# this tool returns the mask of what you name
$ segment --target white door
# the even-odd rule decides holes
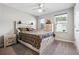
[[[78,52],[79,50],[79,4],[76,4],[74,10],[74,32],[75,42]]]

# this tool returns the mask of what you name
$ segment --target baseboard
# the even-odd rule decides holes
[[[79,53],[79,49],[75,41],[74,44],[78,53]]]
[[[74,43],[74,41],[67,40],[61,39],[54,39],[57,40],[67,42]]]

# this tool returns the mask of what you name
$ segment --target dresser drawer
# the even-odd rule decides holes
[[[14,38],[8,38],[10,39],[6,40],[5,45],[6,43],[6,46],[16,43],[16,39]]]
[[[16,35],[11,35],[13,36],[9,35],[11,36],[6,36],[4,40],[4,47],[11,45],[15,43],[16,43]]]

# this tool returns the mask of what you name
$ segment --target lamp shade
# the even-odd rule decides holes
[[[21,21],[19,21],[18,24],[21,24]]]

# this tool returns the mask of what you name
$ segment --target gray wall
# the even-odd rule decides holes
[[[0,4],[0,35],[4,35],[4,34],[13,32],[14,30],[13,31],[14,26],[13,28],[14,24],[12,23],[15,21],[19,21],[20,20],[25,23],[27,24],[33,22],[33,27],[36,28],[36,21],[35,17],[27,13],[21,11],[7,6],[3,4]]]
[[[22,20],[26,22],[26,23],[30,23],[28,22],[32,21],[34,22],[34,28],[36,28],[36,20],[34,16],[33,18],[33,16],[18,10],[8,7],[4,5],[0,4],[0,35],[4,35],[3,34],[11,31],[12,32],[11,30],[13,29],[13,21],[18,20]],[[74,41],[74,17],[73,8],[70,8],[70,9],[59,11],[49,14],[45,15],[43,15],[43,17],[48,18],[52,21],[53,25],[54,23],[54,15],[60,14],[63,13],[68,13],[68,26],[67,24],[68,32],[66,33],[56,33],[56,36],[61,37],[62,40],[65,40]],[[38,23],[40,23],[39,21],[38,19]],[[40,28],[40,24],[38,25]],[[42,17],[41,15],[40,17]],[[39,28],[38,27],[38,29],[39,29]]]
[[[68,17],[67,21],[68,21],[67,27],[68,31],[69,32],[65,33],[56,32],[56,39],[60,39],[59,38],[62,40],[70,41],[74,41],[74,9],[72,8],[71,8],[64,10],[55,12],[53,13],[41,16],[40,17],[40,18],[44,17],[46,19],[50,19],[51,21],[54,25],[54,28],[55,26],[54,22],[55,24],[54,17],[55,15],[64,13],[68,13]],[[55,27],[54,29],[55,31]],[[40,27],[40,26],[39,25],[39,27]]]

